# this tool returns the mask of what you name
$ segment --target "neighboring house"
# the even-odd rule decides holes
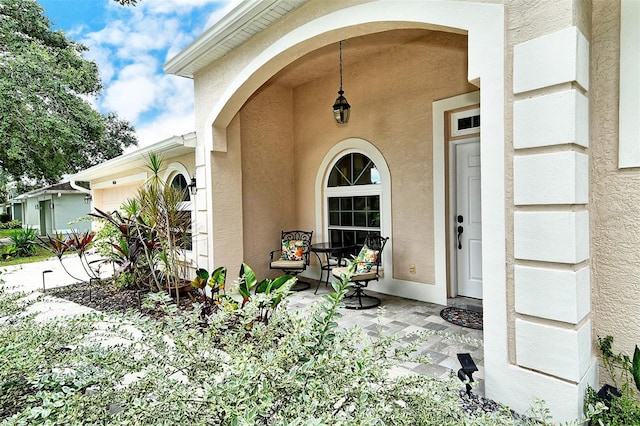
[[[11,205],[13,218],[21,221],[24,228],[30,227],[36,229],[40,235],[68,234],[73,231],[84,231],[90,229],[92,222],[80,220],[90,212],[90,207],[85,201],[85,194],[81,189],[74,186],[68,181],[52,185],[21,194],[9,200]]]
[[[70,179],[75,182],[88,182],[90,187],[86,194],[92,208],[97,208],[106,212],[112,212],[120,209],[124,202],[135,197],[138,190],[151,175],[146,166],[150,153],[156,153],[164,159],[164,168],[161,176],[165,182],[186,189],[191,185],[195,170],[195,151],[196,141],[195,132],[181,136],[175,136],[153,144],[122,155],[72,175]],[[197,247],[192,242],[187,250],[186,257],[189,263],[195,264],[196,252]],[[184,201],[183,209],[194,212],[194,196],[189,193],[189,200]],[[191,226],[195,229],[196,225],[192,212],[191,216]]]
[[[639,335],[640,266],[640,132],[638,26],[640,1],[556,1],[367,1],[283,0],[242,2],[164,66],[169,73],[194,79],[196,128],[197,223],[202,244],[197,261],[203,267],[225,266],[233,270],[246,261],[261,275],[268,274],[267,253],[277,247],[281,229],[313,229],[315,243],[334,238],[360,238],[369,230],[391,237],[383,257],[385,276],[374,290],[446,305],[448,297],[465,295],[484,299],[485,395],[524,411],[536,396],[544,399],[558,421],[580,416],[586,385],[598,387],[597,335],[613,334],[620,349],[630,354]],[[343,93],[352,107],[348,124],[337,124],[331,109],[340,86],[339,43],[342,39]]]

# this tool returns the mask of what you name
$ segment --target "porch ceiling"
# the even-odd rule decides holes
[[[270,83],[290,88],[294,88],[311,81],[331,75],[338,75],[339,65],[339,56],[338,43],[321,47],[305,55],[284,68],[270,79]],[[420,29],[403,29],[378,32],[348,39],[344,41],[342,46],[343,54],[343,69],[347,70],[350,66],[366,59],[380,55],[401,45],[409,43],[415,40],[427,37],[432,31]]]

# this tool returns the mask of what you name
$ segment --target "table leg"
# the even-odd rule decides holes
[[[318,282],[318,283],[314,292],[314,294],[317,294],[317,289],[318,291],[319,286],[322,281],[324,269],[322,261],[319,254],[316,252],[314,252],[318,260],[320,267],[320,276]]]

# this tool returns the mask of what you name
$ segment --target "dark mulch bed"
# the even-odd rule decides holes
[[[151,310],[143,308],[143,300],[148,293],[147,291],[132,289],[117,289],[113,287],[108,283],[92,283],[83,282],[50,290],[46,293],[67,300],[107,313],[116,312],[125,313],[133,310],[156,319],[161,320],[164,315],[160,310]],[[179,300],[180,309],[189,310],[193,309],[193,302],[196,301],[197,293],[193,292],[185,295],[180,295]]]

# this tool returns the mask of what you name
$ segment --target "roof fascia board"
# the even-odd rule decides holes
[[[196,144],[196,137],[195,133],[190,133],[182,136],[175,136],[148,146],[141,148],[137,150],[114,158],[105,162],[79,172],[69,177],[69,181],[90,181],[99,177],[108,175],[113,169],[135,161],[147,156],[152,152],[163,153],[180,147],[195,148]]]
[[[251,21],[271,8],[271,6],[279,0],[248,0],[242,2],[228,13],[221,18],[218,22],[211,27],[184,49],[165,63],[164,67],[164,71],[168,73],[190,78],[193,78],[193,72],[188,70],[191,64],[208,51],[227,40],[232,39],[242,28],[247,22]]]

